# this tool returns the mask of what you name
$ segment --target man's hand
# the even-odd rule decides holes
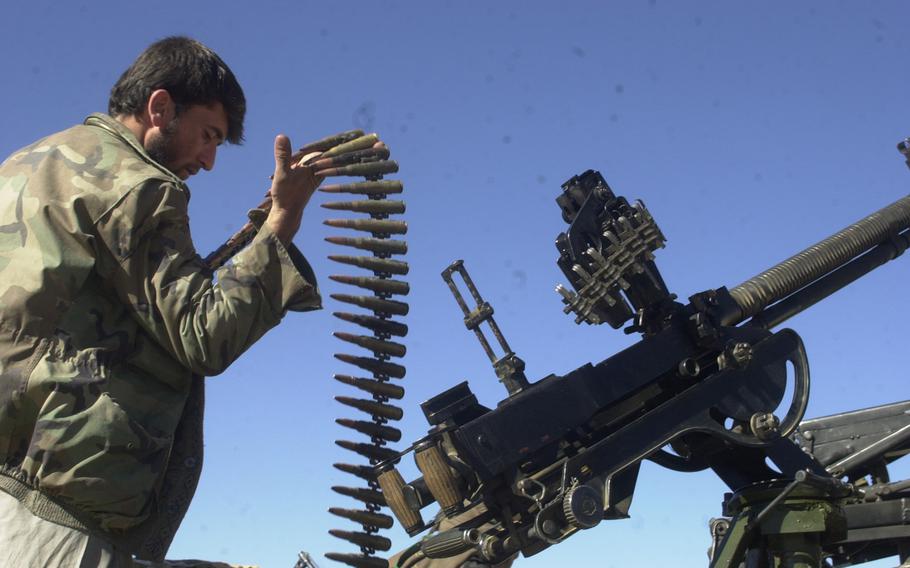
[[[275,140],[274,150],[275,160],[275,169],[269,193],[272,199],[272,207],[266,220],[273,232],[283,244],[288,245],[299,228],[303,211],[313,193],[323,179],[314,175],[311,166],[304,165],[311,156],[307,156],[293,164],[291,162],[292,153],[290,140],[284,135],[278,135]]]

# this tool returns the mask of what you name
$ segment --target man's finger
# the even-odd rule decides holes
[[[275,172],[276,176],[280,173],[284,173],[288,171],[290,167],[291,152],[291,144],[289,138],[282,134],[280,134],[276,137],[274,146],[275,164]]]

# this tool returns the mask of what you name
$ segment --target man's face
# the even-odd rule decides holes
[[[150,137],[146,144],[146,150],[153,159],[164,166],[181,179],[185,180],[202,169],[209,170],[213,169],[217,149],[225,139],[228,123],[226,114],[221,103],[217,102],[209,106],[195,105],[187,108],[180,115],[173,119],[162,129]]]

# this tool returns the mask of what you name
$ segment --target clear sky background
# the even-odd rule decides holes
[[[215,171],[192,178],[191,219],[198,250],[207,254],[235,230],[268,187],[274,135],[287,132],[295,145],[356,126],[380,132],[399,162],[406,190],[411,292],[403,429],[409,442],[426,432],[418,403],[464,379],[489,407],[505,394],[439,275],[450,261],[462,257],[532,380],[604,359],[634,341],[617,330],[577,326],[563,313],[554,285],[565,281],[555,264],[554,237],[565,228],[554,200],[563,181],[589,168],[600,170],[617,193],[645,201],[669,241],[656,258],[670,289],[683,297],[705,289],[738,283],[909,192],[910,174],[894,145],[910,133],[910,86],[905,43],[910,7],[906,2],[641,2],[253,2],[14,2],[3,9],[0,156],[80,121],[90,112],[105,110],[110,85],[148,43],[167,35],[190,34],[211,46],[229,63],[245,88],[249,104],[246,145],[221,150]],[[341,251],[322,238],[345,233],[323,227],[322,195],[315,197],[296,240],[319,274],[327,310],[289,317],[208,387],[205,470],[197,497],[170,552],[173,558],[199,557],[278,568],[293,566],[298,549],[308,550],[324,567],[326,551],[351,552],[353,547],[326,534],[328,528],[354,528],[324,512],[330,506],[352,506],[353,501],[330,492],[330,485],[358,485],[330,463],[359,460],[334,446],[333,439],[354,437],[333,422],[356,413],[334,402],[333,395],[352,394],[330,376],[355,370],[333,359],[332,353],[357,351],[330,336],[334,330],[354,331],[329,315],[341,307],[326,295],[343,290],[326,275],[356,273],[325,258]],[[809,417],[907,399],[909,259],[903,257],[788,323],[806,342],[814,379]],[[709,518],[719,515],[724,486],[710,473],[682,474],[644,465],[630,519],[603,524],[516,566],[706,566]],[[398,549],[410,542],[397,528],[389,533]]]

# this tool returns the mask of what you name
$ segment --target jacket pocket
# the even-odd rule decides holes
[[[102,529],[110,531],[130,528],[142,522],[150,512],[157,483],[166,465],[171,439],[150,434],[143,426],[131,419],[125,410],[105,392],[92,397],[90,404],[84,399],[77,405],[69,393],[54,391],[46,401],[37,422],[27,461],[40,490],[76,507],[98,521]]]
[[[26,396],[29,377],[38,362],[48,350],[49,342],[21,334],[15,339],[8,336],[4,324],[0,321],[0,463],[11,466],[17,466],[24,456],[31,435],[30,420],[38,411],[37,406]]]

